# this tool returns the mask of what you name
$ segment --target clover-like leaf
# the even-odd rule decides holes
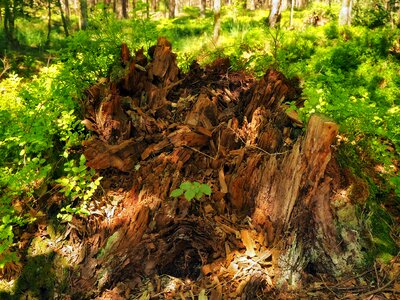
[[[191,190],[187,190],[184,195],[187,200],[190,201],[194,198],[196,194],[195,191]]]
[[[205,195],[210,196],[212,191],[211,190],[210,186],[207,184],[201,184],[200,191],[205,194]]]
[[[178,197],[182,195],[183,194],[183,190],[181,189],[176,189],[172,191],[170,195],[172,197]]]
[[[189,190],[193,188],[193,186],[191,182],[187,181],[183,182],[180,186],[180,189],[185,190]]]

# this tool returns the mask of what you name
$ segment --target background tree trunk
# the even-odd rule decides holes
[[[218,41],[220,35],[221,27],[221,0],[214,0],[214,19],[213,38],[213,42],[216,44]]]
[[[62,21],[64,31],[66,36],[68,37],[69,36],[68,25],[69,27],[68,21],[65,16],[61,1],[62,0],[57,0],[57,5],[59,9]]]
[[[169,18],[175,18],[175,12],[176,0],[168,0],[168,14]]]
[[[351,0],[342,0],[342,4],[341,9],[339,15],[339,25],[351,25],[351,19],[352,7],[353,1]]]
[[[128,3],[127,1],[129,0],[121,0],[121,12],[122,18],[123,18],[127,19],[128,17]]]
[[[50,45],[51,33],[51,16],[52,18],[51,9],[51,0],[48,0],[48,22],[47,31],[46,46],[48,46]]]
[[[70,20],[70,7],[69,0],[65,0],[63,1],[64,5],[65,15],[66,23],[69,24]]]
[[[154,13],[155,12],[158,10],[159,5],[159,1],[157,0],[151,0],[151,9]]]
[[[248,7],[249,10],[255,10],[256,9],[255,0],[249,0]]]
[[[310,0],[294,0],[295,2],[295,7],[299,9],[303,9],[308,5],[309,1]]]
[[[206,0],[201,0],[199,1],[200,5],[200,13],[201,17],[205,17],[206,5]]]
[[[88,11],[87,0],[80,0],[80,28],[81,30],[85,30],[87,28],[88,24]]]
[[[280,23],[281,17],[282,0],[273,0],[272,3],[272,5],[268,19],[269,26],[273,28],[274,27],[278,24]]]
[[[5,0],[4,24],[4,28],[6,40],[8,44],[14,46],[18,46],[18,42],[16,38],[15,25],[15,21],[17,17],[17,0]]]
[[[181,5],[180,0],[175,0],[175,9],[174,14],[176,17],[179,16],[180,8]]]
[[[293,25],[294,8],[294,1],[296,0],[289,0],[291,1],[290,10],[290,22],[289,26],[292,27]]]

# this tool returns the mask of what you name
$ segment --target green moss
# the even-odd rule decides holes
[[[373,246],[370,250],[370,256],[376,257],[385,261],[389,261],[391,256],[395,256],[400,250],[393,239],[391,233],[395,225],[390,215],[384,207],[376,203],[378,201],[371,199],[367,204],[369,212],[366,222],[367,227],[370,233],[371,239]]]
[[[31,295],[34,299],[54,299],[54,289],[56,281],[55,279],[53,267],[53,261],[55,256],[54,252],[46,255],[40,255],[32,257],[29,257],[27,263],[24,268],[16,284],[15,291],[15,295],[23,297],[27,295],[27,294]]]
[[[100,259],[106,256],[110,251],[112,247],[118,239],[120,235],[118,231],[115,232],[115,233],[110,236],[107,240],[106,245],[101,249],[100,250],[97,255],[97,258]]]

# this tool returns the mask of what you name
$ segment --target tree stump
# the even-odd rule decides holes
[[[137,283],[144,276],[167,274],[176,277],[196,280],[203,276],[215,279],[216,270],[229,270],[240,249],[245,249],[246,258],[258,256],[265,260],[235,292],[248,299],[255,295],[254,289],[262,289],[275,284],[300,284],[303,270],[311,269],[331,274],[346,272],[349,267],[356,265],[360,252],[336,227],[335,191],[346,188],[350,183],[343,184],[344,175],[337,166],[332,149],[339,126],[319,114],[311,116],[303,134],[302,123],[294,112],[288,113],[284,103],[299,99],[299,90],[277,70],[269,69],[260,81],[242,72],[229,72],[229,61],[221,59],[203,69],[194,63],[188,74],[181,76],[169,42],[161,37],[152,49],[149,64],[141,51],[132,57],[124,44],[122,54],[122,63],[127,67],[127,75],[118,82],[103,82],[90,88],[86,102],[86,126],[94,133],[92,138],[83,144],[88,166],[102,171],[104,177],[108,172],[129,178],[129,185],[123,188],[124,196],[117,210],[118,214],[110,220],[104,219],[97,230],[86,240],[86,254],[73,281],[73,291],[82,298],[93,297],[124,282]],[[185,180],[207,183],[212,189],[213,195],[198,202],[188,202],[185,198],[172,199],[169,194]],[[217,300],[224,292],[220,287],[211,292]],[[276,268],[275,275],[265,271],[261,265]],[[114,179],[105,190],[116,184]]]

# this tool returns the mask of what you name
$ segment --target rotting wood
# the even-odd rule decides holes
[[[171,45],[166,39],[160,38],[156,46],[151,48],[149,62],[141,49],[133,58],[128,55],[129,51],[123,46],[121,61],[126,69],[126,75],[117,82],[103,81],[88,90],[85,110],[88,128],[96,135],[84,143],[84,151],[88,165],[105,173],[121,171],[130,178],[129,188],[113,219],[105,221],[98,229],[102,234],[92,234],[94,245],[80,265],[81,277],[75,278],[73,290],[83,297],[92,297],[114,288],[118,283],[139,282],[144,275],[150,277],[163,274],[196,280],[201,270],[212,283],[212,293],[216,297],[223,295],[253,299],[259,291],[267,291],[280,279],[289,281],[289,275],[282,270],[284,266],[297,278],[309,263],[320,264],[320,270],[329,273],[340,271],[340,265],[335,264],[337,257],[346,251],[337,247],[340,238],[335,229],[335,212],[330,203],[333,189],[338,189],[341,173],[335,170],[331,147],[338,130],[337,125],[322,116],[312,115],[306,127],[306,134],[302,135],[300,127],[304,126],[295,114],[287,113],[287,102],[297,102],[299,90],[277,70],[269,69],[260,81],[242,72],[230,72],[228,59],[219,59],[204,69],[194,63],[186,76],[180,74]],[[171,199],[169,194],[185,180],[208,183],[213,191],[212,196],[192,203],[183,198]],[[108,249],[107,242],[114,234],[117,238]],[[292,251],[296,253],[296,258],[287,258]],[[349,264],[354,263],[346,253]],[[239,281],[229,288],[234,280]]]

